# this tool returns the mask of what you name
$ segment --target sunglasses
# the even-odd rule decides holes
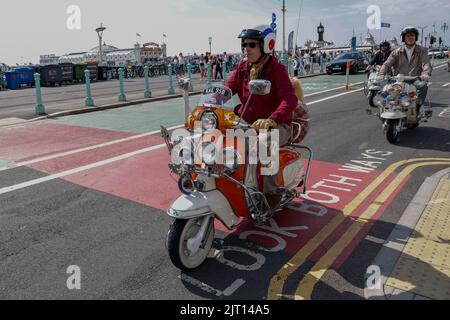
[[[247,46],[251,48],[256,48],[256,47],[258,43],[254,42],[247,43],[245,42],[243,43],[242,44],[242,48],[246,48]]]

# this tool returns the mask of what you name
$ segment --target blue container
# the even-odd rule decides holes
[[[22,85],[33,86],[34,84],[34,68],[28,67],[20,67],[18,68],[14,68],[13,70],[17,71],[19,75],[19,84]]]
[[[33,86],[34,84],[34,68],[28,67],[18,67],[8,71],[5,74],[7,85],[9,89],[17,89],[21,87],[22,85]]]
[[[19,74],[17,71],[13,70],[8,70],[10,71],[6,71],[5,74],[6,82],[8,89],[13,89],[11,90],[17,89],[20,87]]]

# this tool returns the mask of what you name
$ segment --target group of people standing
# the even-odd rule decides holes
[[[322,62],[327,62],[333,58],[332,53],[328,54],[319,50],[318,52],[311,52],[308,50],[302,50],[292,55],[291,62],[293,66],[294,72],[294,76],[298,76],[302,71],[307,73],[310,71],[311,61],[319,63],[322,56]]]
[[[206,81],[207,77],[208,64],[209,62],[211,66],[210,71],[210,75],[211,79],[218,80],[224,80],[224,71],[228,72],[233,69],[234,64],[235,65],[236,61],[234,61],[233,56],[229,55],[225,52],[220,55],[213,55],[209,52],[207,52],[198,56],[195,54],[191,57],[186,57],[181,53],[173,58],[172,62],[174,69],[174,73],[177,78],[185,76],[187,63],[191,62],[192,63],[194,62],[199,65],[201,81]],[[224,70],[224,61],[227,70]]]
[[[208,62],[211,66],[210,70],[211,74],[210,75],[211,79],[218,80],[224,80],[224,71],[227,72],[232,68],[233,61],[232,63],[232,57],[225,52],[221,55],[215,55],[215,56],[208,52],[204,53],[206,54],[201,54],[199,61],[201,81],[205,81],[207,78]],[[226,70],[224,70],[224,61]]]

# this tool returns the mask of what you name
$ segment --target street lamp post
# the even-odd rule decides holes
[[[103,59],[102,41],[103,31],[107,29],[101,24],[99,28],[96,29],[97,35],[98,33],[99,41],[99,55],[100,53],[99,61],[99,65],[102,65]]]
[[[285,35],[285,15],[287,10],[286,9],[285,0],[283,0],[282,10],[283,16],[283,54],[286,54],[286,50]]]
[[[428,26],[420,26],[417,28],[421,29],[421,45],[423,45],[424,31]]]
[[[211,49],[212,41],[212,37],[210,37],[208,38],[209,42],[209,51],[211,55],[212,53]]]
[[[445,36],[446,30],[450,29],[449,28],[449,27],[445,21],[444,23],[441,27],[441,28],[443,31],[443,42],[445,46],[445,40],[446,42]]]

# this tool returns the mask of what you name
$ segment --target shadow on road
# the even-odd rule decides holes
[[[276,248],[278,241],[270,241],[270,247],[264,247],[260,243],[252,242],[253,239],[242,240],[238,237],[242,232],[254,230],[260,232],[265,231],[255,226],[249,221],[233,234],[229,235],[222,239],[216,239],[214,243],[216,254],[223,249],[221,263],[217,257],[212,256],[199,268],[193,271],[181,274],[182,282],[189,291],[202,298],[218,300],[262,300],[266,299],[271,280],[284,265],[290,261],[293,256],[284,250],[276,252],[268,252],[270,248]],[[331,266],[315,286],[312,295],[313,300],[323,299],[334,300],[363,300],[366,283],[368,277],[367,270],[383,246],[383,242],[375,242],[368,237],[364,237],[350,256],[338,267]],[[289,300],[294,297],[297,286],[311,269],[323,253],[324,255],[339,238],[329,238],[326,244],[318,244],[316,249],[300,267],[286,279],[281,299]],[[396,279],[405,282],[411,282],[412,287],[420,289],[423,284],[421,277],[437,279],[443,279],[450,283],[450,278],[431,265],[427,265],[416,258],[408,255],[402,256],[422,265],[421,274],[417,274],[414,278]],[[356,223],[362,223],[361,227],[370,227],[367,232],[371,233],[373,229],[383,230],[385,240],[397,224],[388,222],[371,220],[366,223],[342,216],[344,220],[343,224]],[[321,229],[311,228],[316,229],[315,234],[307,234],[297,230],[298,238],[281,237],[286,240],[288,248],[296,243],[302,242],[300,249]],[[411,229],[403,227],[402,238],[392,240],[396,243],[406,244],[409,235],[416,237],[424,237]],[[399,250],[390,249],[389,255],[397,261],[401,254]],[[344,213],[328,207],[328,214],[335,216]],[[299,212],[283,212],[282,215],[292,215],[298,218]],[[299,226],[298,220],[290,226]],[[389,296],[390,299],[401,298],[404,296],[395,297]],[[192,278],[198,284],[193,285]],[[201,282],[203,289],[198,288]],[[391,274],[383,274],[389,278]],[[311,217],[305,218],[311,222]],[[289,227],[284,222],[283,227]]]
[[[400,134],[398,143],[396,143],[397,146],[411,148],[416,149],[431,150],[447,152],[450,152],[450,130],[444,128],[430,127],[426,126],[426,124],[422,124],[415,129],[411,130],[406,130]],[[430,137],[434,137],[431,140]]]

